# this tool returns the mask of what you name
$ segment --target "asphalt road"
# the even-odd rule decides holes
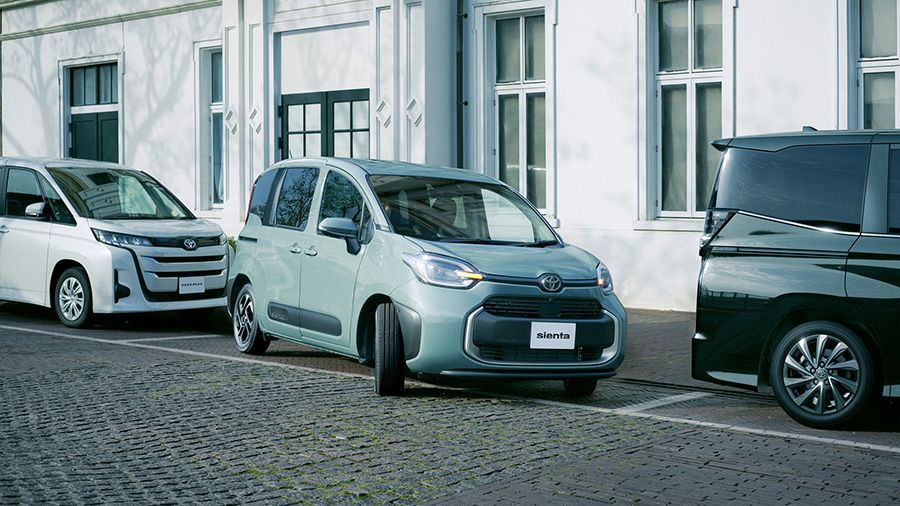
[[[238,502],[419,503],[585,503],[638,501],[652,503],[900,503],[900,410],[886,403],[874,407],[866,420],[846,431],[818,431],[792,422],[768,396],[696,382],[688,374],[692,314],[631,311],[626,361],[616,378],[602,381],[593,397],[574,401],[564,396],[560,382],[445,383],[436,385],[409,380],[403,398],[377,398],[372,391],[370,370],[354,361],[279,341],[261,358],[236,354],[224,312],[204,322],[184,321],[174,314],[104,319],[95,330],[72,330],[59,325],[50,310],[3,302],[0,311],[0,503]]]

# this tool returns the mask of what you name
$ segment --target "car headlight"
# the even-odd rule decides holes
[[[613,282],[611,274],[607,267],[601,261],[596,268],[597,272],[598,285],[602,288],[603,292],[608,295],[613,293]]]
[[[225,233],[221,233],[223,234],[220,234],[218,243],[219,245],[223,245],[227,243],[227,237]]]
[[[96,229],[92,229],[93,234],[98,241],[109,245],[118,246],[152,246],[151,241],[145,237],[112,232]]]
[[[411,254],[405,252],[402,256],[404,262],[410,267],[421,282],[442,287],[455,288],[468,288],[484,278],[474,267],[460,260],[447,257],[423,253]]]

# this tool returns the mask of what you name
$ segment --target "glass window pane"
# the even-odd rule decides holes
[[[303,105],[289,105],[287,108],[288,130],[294,132],[300,132],[304,131],[303,118]]]
[[[79,106],[84,105],[84,67],[72,68],[70,76],[71,78],[71,106]]]
[[[275,224],[304,230],[307,224],[319,171],[317,168],[290,168],[285,173],[275,213]]]
[[[213,204],[222,204],[224,201],[224,177],[223,164],[224,138],[223,117],[223,113],[212,113],[212,163],[211,186],[211,199]]]
[[[288,137],[288,154],[287,158],[299,158],[304,156],[303,148],[304,140],[304,134],[289,134]]]
[[[661,207],[662,211],[687,211],[687,165],[686,161],[687,153],[687,137],[686,88],[683,84],[678,86],[667,86],[662,88],[662,107],[661,116],[662,124],[661,147]]]
[[[497,82],[511,82],[520,80],[520,33],[519,35],[520,22],[519,18],[498,20],[496,23],[496,50]]]
[[[711,145],[712,141],[721,137],[721,119],[722,115],[721,104],[721,84],[717,83],[699,84],[696,89],[696,188],[695,209],[704,212],[708,205],[720,157],[720,153]]]
[[[361,222],[364,206],[362,195],[348,178],[332,170],[328,174],[323,190],[318,223],[327,218],[334,217],[349,218],[358,226]]]
[[[688,63],[688,6],[687,1],[659,2],[659,47],[658,51],[659,59],[659,71],[683,70],[687,69]]]
[[[111,103],[118,103],[118,76],[117,63],[113,63],[111,66]]]
[[[84,105],[96,105],[98,96],[97,81],[97,66],[84,67]]]
[[[527,114],[526,122],[527,180],[527,198],[538,208],[546,208],[546,143],[545,95],[541,93],[527,94],[526,100]]]
[[[889,209],[888,220],[889,232],[892,234],[900,234],[900,150],[891,151],[890,162],[889,189],[889,196],[888,205]]]
[[[265,220],[266,210],[268,203],[269,197],[275,177],[278,173],[278,169],[274,170],[268,170],[259,176],[252,192],[252,199],[249,208],[249,212],[257,216],[262,220],[264,224],[268,225]]]
[[[51,210],[54,220],[60,222],[74,225],[76,222],[74,217],[57,192],[43,176],[38,176],[41,187],[45,196],[46,201]]]
[[[833,145],[829,146],[797,146],[774,152],[729,148],[719,175],[715,206],[721,208],[732,208],[800,223],[833,228],[844,231],[859,231],[866,171],[859,168],[866,166],[869,153],[869,145]]]
[[[498,98],[498,134],[500,146],[498,150],[499,172],[499,178],[515,189],[519,189],[519,116],[518,95],[505,95]]]
[[[882,73],[864,73],[864,101],[864,116],[863,121],[865,129],[893,129],[895,125],[895,77],[893,72],[886,72]]]
[[[317,157],[322,156],[321,143],[321,133],[316,133],[314,134],[306,134],[306,145],[305,156],[310,157]]]
[[[321,131],[321,104],[317,103],[305,104],[306,125],[305,126],[306,131]]]
[[[527,80],[539,80],[545,78],[545,45],[544,22],[544,16],[535,16],[525,18],[525,57],[526,61],[525,70]]]
[[[873,57],[893,56],[897,54],[897,0],[860,0],[860,56],[864,58]]]
[[[6,214],[10,216],[25,217],[27,206],[35,203],[42,202],[43,200],[35,174],[28,170],[16,169],[9,169],[8,175],[6,201]]]
[[[352,137],[352,156],[355,158],[369,158],[369,131],[360,131],[358,132],[353,132]]]
[[[333,156],[338,157],[351,157],[351,132],[339,132],[334,134]]]
[[[333,106],[334,109],[333,114],[333,128],[336,130],[349,130],[351,127],[350,106],[350,102],[335,102]]]
[[[222,58],[222,51],[216,51],[211,54],[210,76],[211,88],[211,102],[216,103],[222,102],[223,77]]]
[[[354,101],[352,104],[352,129],[369,129],[369,101]]]
[[[103,65],[99,67],[100,77],[99,75],[100,81],[99,83],[100,87],[100,104],[107,104],[111,103],[112,96],[111,95],[111,65]]]
[[[694,0],[694,67],[699,69],[716,68],[722,67],[722,9],[721,0]]]

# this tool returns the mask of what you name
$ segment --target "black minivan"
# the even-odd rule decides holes
[[[695,379],[772,392],[787,413],[801,423],[820,428],[840,426],[861,413],[868,401],[879,394],[900,398],[900,131],[876,131],[804,132],[725,139],[712,143],[723,155],[708,211],[700,249],[702,264],[698,285],[696,329],[692,347],[692,374]]]

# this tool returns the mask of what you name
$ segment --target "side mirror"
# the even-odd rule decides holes
[[[326,218],[319,224],[318,229],[319,231],[328,236],[347,239],[356,239],[359,233],[356,225],[351,219],[345,218],[332,217],[330,218]]]
[[[45,218],[45,202],[37,202],[31,204],[26,207],[25,212],[26,216],[30,217],[39,218]]]

